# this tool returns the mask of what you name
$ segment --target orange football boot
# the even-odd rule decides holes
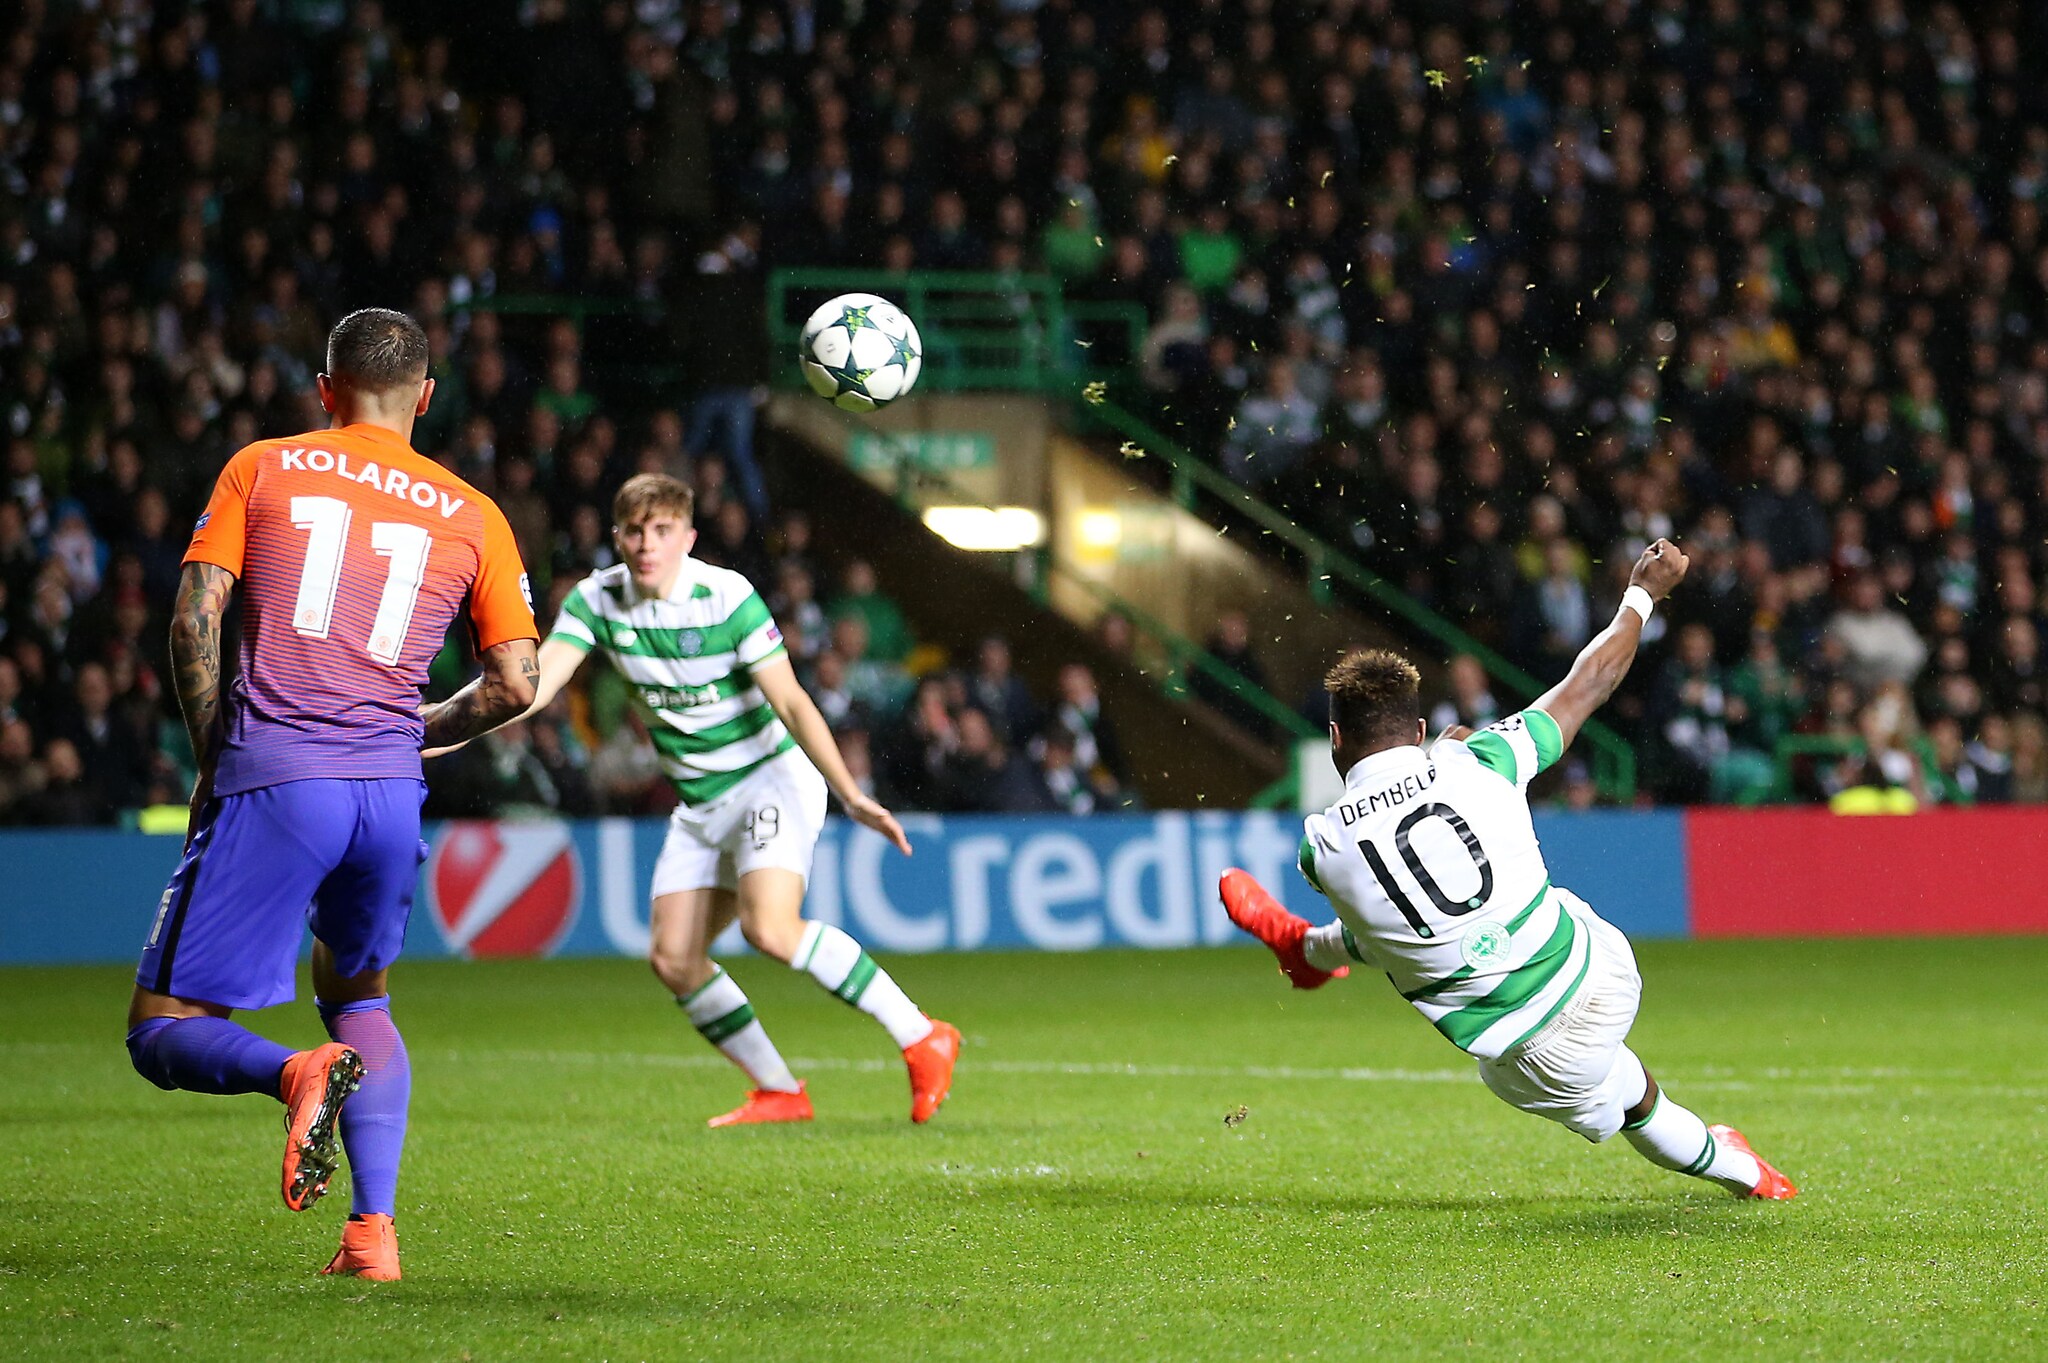
[[[398,1281],[401,1276],[393,1217],[382,1213],[362,1216],[352,1216],[345,1222],[338,1251],[321,1273],[359,1277],[375,1281]]]
[[[736,1109],[709,1119],[707,1125],[713,1129],[735,1125],[810,1121],[813,1117],[813,1108],[805,1090],[804,1081],[799,1081],[799,1088],[795,1093],[772,1090],[751,1090],[743,1103]]]
[[[1797,1195],[1798,1189],[1787,1177],[1762,1158],[1752,1147],[1740,1131],[1725,1125],[1711,1125],[1708,1129],[1711,1136],[1717,1141],[1749,1154],[1757,1163],[1760,1173],[1759,1182],[1745,1195],[1751,1198],[1769,1200],[1789,1200]]]
[[[1303,941],[1311,926],[1308,921],[1286,910],[1249,873],[1233,867],[1221,877],[1220,893],[1228,915],[1234,923],[1269,947],[1278,959],[1280,970],[1297,990],[1317,989],[1333,978],[1348,976],[1348,965],[1329,972],[1313,966],[1305,956]]]
[[[323,1195],[339,1163],[338,1118],[343,1101],[359,1087],[365,1068],[360,1054],[349,1046],[332,1042],[289,1056],[281,1075],[281,1095],[286,1107],[287,1142],[282,1165],[282,1193],[285,1204],[293,1211],[305,1211]]]
[[[918,1124],[928,1122],[949,1095],[952,1076],[961,1044],[961,1034],[956,1027],[942,1020],[931,1019],[932,1031],[923,1039],[904,1049],[912,1095],[911,1120]]]

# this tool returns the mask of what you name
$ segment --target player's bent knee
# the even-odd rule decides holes
[[[667,988],[679,995],[688,993],[700,987],[716,973],[717,966],[706,956],[655,949],[651,951],[648,960],[651,969]]]
[[[157,1053],[155,1043],[158,1035],[177,1019],[158,1016],[144,1019],[130,1028],[126,1036],[126,1046],[133,1066],[138,1074],[160,1088],[174,1091],[177,1087],[162,1066]]]
[[[793,917],[786,922],[780,921],[765,922],[757,921],[742,923],[743,936],[754,949],[784,964],[788,964],[793,958],[803,937],[805,925],[802,919]]]

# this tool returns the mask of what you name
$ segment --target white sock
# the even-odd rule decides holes
[[[915,1044],[931,1034],[933,1025],[893,980],[853,938],[833,925],[809,922],[790,965],[805,972],[827,990],[877,1020],[901,1049]]]
[[[1312,928],[1303,939],[1304,955],[1309,964],[1320,970],[1331,971],[1355,963],[1369,963],[1346,926],[1340,921]]]
[[[1762,1175],[1753,1156],[1715,1141],[1702,1119],[1660,1092],[1649,1115],[1641,1121],[1623,1126],[1622,1135],[1646,1158],[1661,1167],[1711,1181],[1736,1193],[1752,1192]]]
[[[758,1020],[744,993],[723,968],[718,968],[712,978],[690,994],[677,999],[698,1032],[748,1075],[757,1090],[796,1092],[801,1087]]]

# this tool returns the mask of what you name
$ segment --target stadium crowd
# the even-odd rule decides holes
[[[1154,322],[1133,367],[1155,415],[1205,457],[1532,670],[1554,674],[1602,620],[1640,543],[1671,534],[1695,560],[1618,710],[1658,799],[1754,798],[1788,734],[1822,740],[1792,768],[1802,793],[1904,792],[1907,799],[2048,800],[2044,569],[2048,569],[2048,10],[2007,0],[1970,6],[1883,0],[1483,0],[1453,8],[1404,0],[900,3],[889,0],[524,0],[515,6],[291,0],[112,6],[30,0],[0,26],[0,821],[80,822],[182,796],[190,762],[161,686],[163,623],[190,519],[226,454],[251,439],[324,425],[310,386],[326,325],[348,307],[403,302],[429,323],[438,396],[415,442],[497,496],[552,595],[606,557],[607,492],[643,467],[685,472],[698,486],[705,555],[755,577],[883,796],[919,808],[1056,808],[1122,803],[1126,778],[1085,669],[1067,668],[1056,697],[1029,696],[997,639],[950,672],[916,649],[861,564],[827,590],[800,518],[773,509],[751,439],[765,269],[782,264],[1051,272],[1073,296],[1140,303]],[[435,777],[440,808],[641,809],[661,797],[621,693],[579,688],[544,722],[480,743]],[[1500,710],[1482,670],[1458,661],[1440,711],[1469,722]],[[646,360],[681,367],[683,397],[629,379]]]

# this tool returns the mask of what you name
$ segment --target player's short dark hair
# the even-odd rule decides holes
[[[352,312],[335,324],[328,337],[326,371],[333,380],[366,391],[381,391],[421,382],[426,377],[429,361],[428,339],[421,325],[405,313],[383,308],[368,308]]]
[[[1346,742],[1352,745],[1411,739],[1420,713],[1419,692],[1420,674],[1413,664],[1400,654],[1384,649],[1357,649],[1347,653],[1327,672],[1324,684],[1330,698],[1330,717],[1339,727]]]
[[[627,526],[664,511],[686,522],[692,521],[694,509],[694,493],[687,483],[664,473],[641,473],[627,480],[614,496],[613,523],[617,526]]]

